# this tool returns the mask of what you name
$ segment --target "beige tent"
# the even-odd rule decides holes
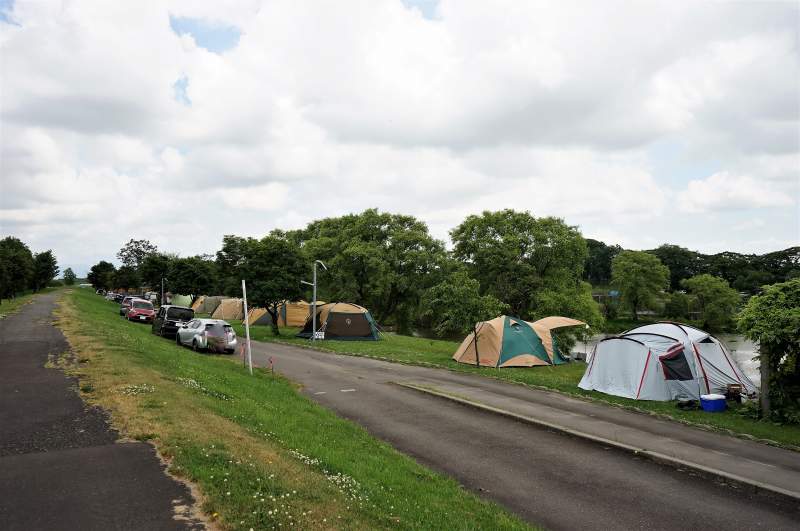
[[[206,297],[204,296],[199,296],[190,307],[196,312],[200,311],[205,301]]]
[[[211,317],[215,319],[222,319],[243,320],[243,300],[237,298],[235,299],[223,299],[214,311]]]
[[[476,324],[475,331],[467,335],[453,356],[454,360],[461,363],[484,366],[497,367],[526,367],[551,364],[550,360],[541,340],[529,323],[507,316],[500,316],[494,319]]]
[[[558,328],[577,326],[588,326],[583,322],[578,320],[560,316],[549,316],[528,324],[530,325],[539,337],[545,349],[552,364],[559,364],[565,361],[554,342],[551,331]]]
[[[263,308],[251,308],[248,312],[248,321],[250,325],[256,324],[263,316],[268,315],[267,310]]]
[[[310,316],[312,303],[301,300],[300,301],[283,303],[279,311],[279,326],[303,327]],[[325,301],[317,301],[317,307],[325,305]]]

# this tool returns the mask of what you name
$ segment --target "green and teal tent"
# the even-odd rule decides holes
[[[551,359],[540,337],[529,323],[522,320],[507,316],[501,316],[489,321],[477,323],[473,332],[468,335],[461,344],[452,358],[461,363],[484,366],[497,367],[525,367],[552,364]]]

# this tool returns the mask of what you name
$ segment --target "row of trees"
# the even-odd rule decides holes
[[[724,279],[732,287],[738,291],[753,294],[759,292],[762,286],[800,277],[800,246],[761,255],[726,252],[707,255],[675,245],[665,244],[657,248],[646,252],[657,257],[661,263],[669,268],[669,289],[674,291],[683,288],[682,281],[695,276],[706,274]],[[624,250],[618,245],[609,245],[597,240],[587,239],[588,254],[585,264],[583,277],[594,285],[608,285],[612,279],[611,269],[614,258]]]
[[[18,238],[10,236],[0,240],[0,300],[13,298],[26,290],[38,291],[48,285],[58,274],[59,270],[55,256],[51,250],[35,253],[31,252],[30,248]]]
[[[554,217],[537,218],[529,213],[507,210],[471,215],[450,232],[453,249],[431,236],[425,223],[413,217],[370,210],[361,213],[317,220],[298,230],[273,232],[261,239],[226,235],[216,254],[182,258],[161,252],[147,240],[131,240],[118,252],[119,268],[106,261],[95,265],[88,276],[93,285],[107,289],[146,286],[158,290],[164,280],[166,290],[183,294],[219,293],[230,296],[241,296],[241,278],[248,279],[248,298],[275,316],[280,302],[311,295],[300,281],[310,279],[313,260],[326,262],[328,270],[320,276],[318,297],[323,300],[355,302],[369,308],[379,322],[406,333],[415,327],[430,328],[443,335],[463,333],[479,320],[505,313],[531,320],[548,315],[567,315],[582,320],[597,330],[605,320],[592,296],[592,285],[585,279],[604,275],[619,291],[634,320],[642,309],[652,307],[659,298],[670,317],[686,318],[693,309],[700,314],[704,325],[713,330],[728,325],[740,300],[724,277],[703,273],[687,276],[682,271],[677,292],[672,284],[673,272],[654,252],[625,251],[583,238],[578,229]]]

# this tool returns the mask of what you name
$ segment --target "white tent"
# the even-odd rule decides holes
[[[634,399],[649,400],[670,400],[679,397],[699,398],[699,394],[716,393],[725,394],[728,384],[741,384],[743,393],[750,394],[757,392],[757,388],[742,372],[720,341],[706,332],[687,325],[663,322],[639,327],[616,337],[608,338],[598,343],[587,362],[587,368],[579,384],[580,388]]]

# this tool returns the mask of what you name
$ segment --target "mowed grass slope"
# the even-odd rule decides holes
[[[713,429],[724,430],[772,441],[791,447],[800,447],[800,425],[781,425],[766,421],[760,421],[740,415],[734,407],[722,413],[707,413],[699,410],[683,411],[676,408],[674,402],[638,401],[591,391],[586,391],[577,387],[586,367],[584,363],[577,362],[562,365],[527,368],[509,368],[497,369],[484,367],[480,368],[455,362],[452,357],[458,346],[458,342],[403,336],[391,333],[383,333],[381,341],[337,341],[329,340],[313,342],[293,336],[299,331],[295,328],[282,328],[280,337],[273,336],[269,326],[250,326],[251,339],[262,341],[277,341],[307,348],[344,354],[369,357],[402,363],[443,368],[490,377],[561,392],[618,406],[661,415],[680,421]],[[243,327],[239,321],[231,321],[238,334],[244,336]]]
[[[431,471],[374,438],[359,426],[338,417],[299,394],[292,383],[259,370],[252,376],[230,357],[197,354],[151,334],[149,326],[126,322],[117,315],[117,306],[91,293],[74,290],[65,295],[58,321],[74,348],[74,361],[60,360],[79,379],[83,397],[110,410],[114,424],[126,437],[152,441],[170,463],[170,471],[197,484],[204,498],[203,509],[225,528],[238,529],[300,528],[305,529],[528,529],[527,525],[497,505],[484,501],[461,488],[456,482]]]

